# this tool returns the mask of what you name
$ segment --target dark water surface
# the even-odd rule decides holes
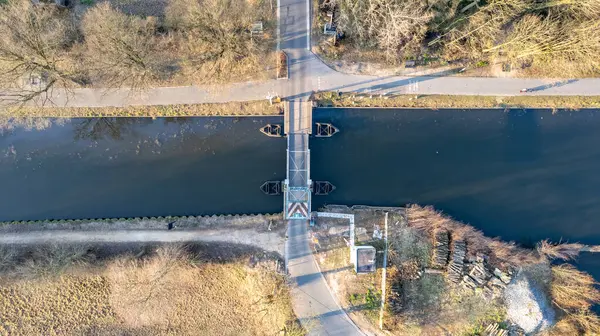
[[[14,131],[0,136],[0,179],[3,191],[0,195],[0,220],[90,218],[271,212],[281,212],[282,202],[277,197],[268,198],[258,188],[267,179],[283,180],[285,176],[285,141],[273,141],[257,131],[265,123],[283,120],[275,117],[258,119],[244,118],[174,118],[153,120],[149,118],[73,119],[63,126],[55,126],[42,131]]]
[[[481,229],[488,235],[529,244],[546,238],[600,245],[600,111],[561,112],[557,114],[540,110],[453,110],[433,111],[429,110],[317,109],[314,120],[333,122],[342,132],[329,139],[311,139],[312,180],[329,180],[338,187],[332,195],[313,198],[313,208],[326,204],[403,205],[407,203],[431,204],[458,219]],[[281,212],[282,198],[263,195],[258,188],[264,180],[282,180],[285,176],[285,140],[265,137],[257,129],[267,123],[281,123],[281,117],[260,118],[74,119],[64,125],[57,125],[42,131],[17,130],[0,134],[0,220],[114,217],[232,213]],[[581,265],[600,279],[600,258],[585,255],[580,261]]]

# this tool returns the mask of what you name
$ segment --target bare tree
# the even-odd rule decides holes
[[[573,75],[578,75],[582,73],[600,70],[600,62],[596,56],[600,51],[600,35],[597,31],[598,22],[590,20],[576,21],[564,21],[555,16],[542,18],[536,15],[530,14],[523,17],[514,24],[503,41],[490,48],[484,49],[483,53],[499,53],[508,60],[516,63],[521,62],[534,62],[540,64],[549,64],[555,61],[570,63],[575,62],[580,72]]]
[[[9,0],[0,6],[0,101],[1,105],[14,104],[22,104],[34,101],[43,105],[52,99],[52,93],[54,89],[68,90],[81,83],[81,74],[68,55],[68,51],[77,36],[76,30],[69,14],[62,12],[54,6],[41,6],[33,5],[29,0]]]
[[[357,43],[363,47],[382,48],[391,60],[396,60],[399,51],[413,52],[418,50],[427,30],[427,25],[433,17],[432,5],[428,1],[412,0],[368,0],[364,1],[348,0],[340,0],[341,15],[339,22],[339,27],[350,35]]]
[[[95,76],[105,86],[111,88],[130,87],[134,92],[149,87],[153,80],[158,77],[161,67],[159,39],[155,37],[156,27],[154,20],[125,15],[116,10],[106,1],[95,6],[86,12],[82,24],[85,41],[86,54],[90,69]]]
[[[243,62],[249,58],[256,57],[266,50],[264,40],[254,40],[250,38],[249,29],[253,21],[262,19],[260,9],[247,1],[231,0],[171,0],[166,11],[166,25],[179,32],[180,44],[189,58],[184,61],[199,67],[205,67],[207,74],[212,77],[218,77],[231,70],[232,64]]]
[[[507,25],[517,17],[530,8],[529,0],[495,0],[489,2],[483,6],[475,8],[474,12],[467,12],[458,16],[443,29],[445,31],[440,41],[443,41],[446,58],[451,59],[467,58],[474,59],[478,59],[484,56],[484,50],[494,47],[498,43],[502,43],[504,34],[504,30]]]

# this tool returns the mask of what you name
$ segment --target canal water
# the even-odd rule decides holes
[[[600,245],[600,111],[563,111],[554,114],[548,110],[438,110],[316,109],[314,121],[333,122],[342,132],[328,139],[311,139],[311,173],[313,180],[329,180],[338,188],[330,196],[313,197],[313,208],[326,204],[357,204],[395,206],[411,203],[429,204],[494,236],[528,245],[545,238]],[[88,218],[277,212],[282,210],[282,198],[263,195],[258,187],[266,180],[285,179],[285,139],[267,138],[257,130],[267,123],[281,123],[281,117],[259,118],[128,118],[74,119],[35,131],[17,129],[0,133],[0,220],[28,220],[54,218]],[[579,262],[600,280],[600,258],[585,255]]]

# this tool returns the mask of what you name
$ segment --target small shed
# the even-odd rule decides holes
[[[355,246],[352,252],[352,258],[351,262],[353,262],[355,271],[358,274],[373,273],[376,269],[376,249],[372,246]]]

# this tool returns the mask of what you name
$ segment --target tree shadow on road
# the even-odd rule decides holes
[[[578,79],[570,79],[568,80],[563,80],[548,84],[535,87],[527,89],[527,92],[534,92],[546,90],[551,88],[555,88],[567,85],[578,81]]]

